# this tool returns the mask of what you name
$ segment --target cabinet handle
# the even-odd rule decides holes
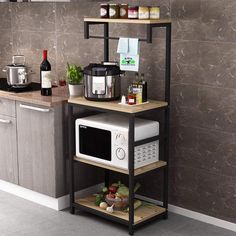
[[[0,119],[0,123],[10,124],[11,122],[11,120]]]
[[[20,104],[20,107],[24,109],[27,109],[37,111],[47,113],[45,112],[50,112],[50,109],[46,109],[37,107],[31,106]]]

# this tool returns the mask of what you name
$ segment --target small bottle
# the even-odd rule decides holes
[[[41,91],[41,95],[44,96],[51,96],[52,94],[52,89],[51,72],[51,65],[47,59],[47,50],[44,50],[43,53],[43,60],[40,66],[40,75]]]
[[[142,72],[141,76],[140,85],[142,85],[142,102],[147,102],[147,83],[148,82],[144,81],[144,75]]]
[[[131,86],[129,86],[128,90],[128,94],[127,101],[128,99],[127,103],[130,105],[132,105],[136,104],[136,96],[133,92],[133,87]]]

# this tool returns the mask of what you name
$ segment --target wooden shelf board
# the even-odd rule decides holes
[[[78,161],[87,164],[107,169],[121,173],[129,175],[127,174],[129,174],[128,170],[126,170],[119,168],[111,166],[104,164],[99,163],[92,161],[83,159],[79,157],[75,156],[74,159],[76,161]],[[159,161],[145,166],[143,167],[138,168],[134,170],[134,176],[136,176],[147,172],[152,170],[160,168],[167,165],[167,163],[163,161]]]
[[[71,98],[67,101],[70,103],[87,106],[97,108],[104,109],[108,110],[121,112],[134,114],[139,112],[146,111],[154,109],[162,108],[168,106],[168,103],[164,101],[149,100],[149,103],[144,104],[136,106],[130,106],[118,104],[120,101],[99,102],[95,101],[90,101],[88,100],[83,97],[73,97],[75,98]]]
[[[108,19],[100,18],[91,18],[87,17],[83,19],[85,20],[83,21],[88,22],[96,22],[115,23],[138,24],[156,24],[171,23],[171,20],[167,19],[159,19],[158,20],[152,19],[145,20],[135,19],[112,19],[106,18]]]
[[[145,221],[153,217],[161,214],[165,212],[166,210],[165,208],[154,205],[144,205],[135,210],[134,215],[134,223],[135,225]],[[105,213],[124,220],[129,221],[129,216],[127,212],[119,211],[114,211],[113,213],[109,213],[105,210],[103,210],[99,207],[95,205],[95,198],[94,196],[90,196],[85,198],[79,199],[78,198],[75,202],[86,207],[91,208],[98,211]]]

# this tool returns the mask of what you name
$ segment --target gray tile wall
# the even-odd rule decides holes
[[[127,1],[136,4],[161,5],[162,18],[171,17],[173,21],[171,108],[171,149],[170,172],[170,203],[186,208],[236,223],[236,62],[236,0],[151,0],[135,1],[137,0]],[[72,3],[40,3],[0,4],[0,68],[10,62],[12,54],[21,53],[25,55],[28,63],[37,73],[32,80],[38,80],[38,73],[42,50],[48,47],[50,60],[56,77],[61,77],[65,75],[65,66],[66,62],[86,65],[90,62],[98,62],[102,60],[102,52],[103,48],[101,40],[83,40],[83,16],[96,16],[101,2],[93,0],[79,0]],[[145,73],[149,86],[149,97],[157,99],[163,96],[164,60],[164,32],[160,31],[154,33],[154,45],[141,45],[141,71]],[[140,35],[144,36],[145,30],[141,26],[112,25],[111,30],[111,35],[134,36]],[[150,182],[157,182],[155,174],[151,173],[149,177],[143,185],[143,189],[151,195],[157,194],[157,191],[150,190]],[[116,59],[116,42],[111,42],[111,59]],[[123,83],[124,89],[132,78],[131,74]],[[98,34],[103,31],[94,27],[93,32]],[[112,1],[116,2],[128,2],[126,1]]]

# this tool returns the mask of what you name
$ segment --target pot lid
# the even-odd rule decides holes
[[[26,66],[22,64],[10,64],[5,67],[14,68],[23,68],[21,67],[25,68]]]
[[[100,76],[111,76],[120,75],[121,73],[119,66],[115,65],[107,65],[91,63],[91,64],[84,68],[84,73],[85,75]]]

